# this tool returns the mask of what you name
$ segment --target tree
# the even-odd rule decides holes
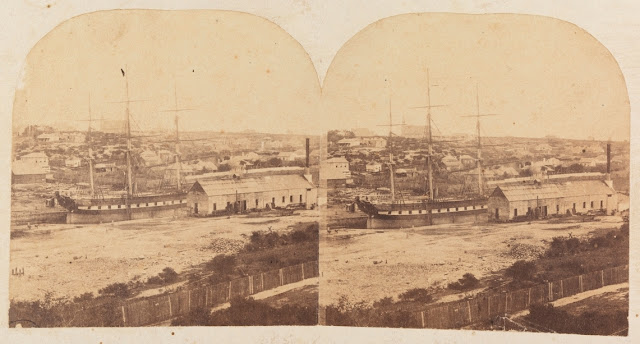
[[[229,164],[225,163],[218,165],[218,170],[219,172],[223,172],[230,171],[231,170],[231,166]]]

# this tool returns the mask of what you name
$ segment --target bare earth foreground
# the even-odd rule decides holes
[[[320,244],[320,306],[335,304],[343,294],[352,302],[364,301],[369,303],[385,297],[397,297],[400,293],[413,288],[428,288],[432,286],[444,286],[459,279],[467,272],[481,278],[508,267],[518,260],[527,258],[512,254],[513,247],[518,244],[541,250],[554,237],[561,236],[586,237],[595,229],[619,228],[623,221],[620,216],[598,217],[599,221],[576,223],[550,223],[546,221],[499,224],[452,224],[404,229],[385,230],[341,229],[337,232],[321,231]]]
[[[9,283],[10,299],[21,300],[43,299],[46,293],[50,292],[54,298],[76,296],[86,292],[93,292],[96,296],[98,290],[112,283],[146,279],[159,273],[167,266],[179,273],[211,259],[217,254],[226,252],[210,248],[212,242],[221,239],[241,240],[245,242],[252,232],[261,230],[286,231],[288,227],[299,222],[317,221],[319,217],[318,211],[297,211],[296,215],[279,217],[266,216],[260,217],[239,216],[214,218],[154,219],[112,223],[97,225],[40,225],[38,229],[32,229],[26,236],[10,239],[10,269],[24,269],[24,275],[11,275]]]

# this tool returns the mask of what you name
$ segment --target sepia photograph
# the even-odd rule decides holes
[[[10,342],[71,341],[105,343],[114,341],[191,342],[372,342],[577,341],[633,342],[638,322],[635,222],[637,171],[637,109],[640,104],[640,52],[635,46],[640,28],[632,13],[640,7],[625,0],[610,3],[495,1],[346,1],[285,0],[271,1],[100,2],[25,0],[10,3],[2,14],[3,114],[5,173],[3,207],[7,230],[2,238],[2,322]]]
[[[11,165],[11,262],[9,323],[11,327],[83,327],[229,325],[313,325],[317,323],[318,267],[318,192],[320,136],[311,134],[308,120],[319,94],[313,67],[289,35],[271,23],[251,15],[219,11],[168,12],[140,11],[97,12],[70,19],[44,37],[27,57],[22,83],[16,92],[13,127],[13,157]]]
[[[321,163],[321,178],[327,178],[327,227],[320,238],[321,322],[325,325],[489,330],[613,335],[626,336],[629,293],[629,200],[630,182],[629,103],[624,79],[614,59],[598,41],[576,26],[550,18],[516,15],[407,14],[383,19],[360,31],[342,47],[329,67],[322,94],[328,117],[344,115],[327,134],[328,158]]]

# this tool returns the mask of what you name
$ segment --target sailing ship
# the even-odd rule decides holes
[[[176,146],[175,163],[177,175],[175,189],[162,192],[138,192],[134,182],[132,167],[132,147],[131,124],[129,106],[132,101],[129,97],[129,91],[126,73],[121,71],[125,79],[126,95],[125,128],[127,140],[126,147],[126,187],[124,192],[110,192],[106,194],[102,189],[95,187],[94,174],[93,154],[91,146],[91,123],[88,130],[89,154],[88,164],[89,170],[89,192],[86,196],[81,194],[69,195],[64,195],[57,191],[55,197],[59,205],[68,210],[66,223],[75,224],[100,223],[162,217],[176,217],[186,210],[186,193],[183,189],[180,166],[180,147],[178,118],[177,97],[175,109],[168,111],[175,111],[175,124]]]
[[[477,118],[477,158],[476,165],[478,176],[478,194],[467,197],[453,198],[437,197],[434,193],[433,170],[432,166],[433,154],[431,108],[443,106],[444,105],[430,105],[430,92],[429,75],[427,69],[427,105],[422,108],[427,108],[427,131],[426,135],[428,147],[427,166],[428,194],[424,196],[411,198],[403,195],[396,195],[394,176],[395,178],[393,152],[391,148],[391,141],[393,134],[391,128],[392,113],[390,105],[389,114],[389,136],[388,141],[389,151],[390,197],[370,196],[357,196],[355,202],[359,210],[367,214],[367,228],[374,229],[408,228],[416,226],[425,226],[448,223],[466,223],[487,221],[487,198],[484,194],[482,173],[481,156],[480,121],[479,100],[476,91],[477,113],[472,116]]]

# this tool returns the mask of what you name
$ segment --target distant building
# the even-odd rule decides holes
[[[377,137],[371,136],[373,137],[362,137],[361,139],[361,143],[366,146],[377,148],[385,148],[387,144],[387,139],[382,137]]]
[[[65,165],[66,167],[75,168],[79,167],[82,165],[82,161],[80,158],[76,157],[73,157],[65,160]]]
[[[373,173],[377,173],[382,171],[382,164],[375,162],[371,162],[373,163],[368,163],[366,166],[366,172]]]
[[[361,143],[360,139],[356,138],[344,138],[346,139],[342,139],[337,142],[337,145],[342,148],[348,148],[357,147],[361,145]]]
[[[544,144],[540,144],[535,147],[534,150],[541,153],[550,153],[553,149],[549,144],[543,143]]]
[[[445,166],[448,170],[456,170],[461,168],[462,166],[461,162],[455,157],[451,155],[447,155],[442,158],[441,161]]]
[[[101,173],[112,172],[117,170],[115,163],[99,163],[94,166],[94,170],[97,172]]]
[[[468,155],[462,155],[460,158],[460,163],[466,167],[472,166],[475,165],[476,161],[476,158],[473,157]]]
[[[327,187],[334,188],[345,187],[347,183],[351,181],[351,173],[349,167],[349,162],[343,157],[334,157],[336,158],[331,158],[321,163],[320,172],[320,179],[327,181]]]
[[[527,215],[538,217],[546,217],[552,215],[563,215],[568,211],[572,213],[585,213],[592,210],[602,210],[609,214],[617,210],[617,196],[611,181],[598,181],[589,180],[585,181],[575,181],[560,183],[545,183],[502,185],[496,187],[488,200],[488,208],[490,212],[490,219],[504,221]]]
[[[47,142],[56,142],[60,141],[60,135],[56,133],[46,133],[37,136],[37,141],[40,142],[46,143]]]
[[[187,204],[192,214],[204,216],[221,212],[241,212],[254,209],[281,208],[291,205],[299,205],[308,208],[317,203],[317,188],[305,177],[298,175],[272,175],[260,177],[246,177],[220,180],[204,181],[196,181],[188,192],[187,197]]]
[[[49,159],[47,155],[45,153],[41,152],[35,152],[20,157],[20,161],[24,161],[23,162],[41,166],[45,166],[49,169]]]
[[[37,164],[20,160],[13,161],[11,168],[12,174],[11,184],[26,184],[41,183],[45,183],[50,170],[48,165]]]

